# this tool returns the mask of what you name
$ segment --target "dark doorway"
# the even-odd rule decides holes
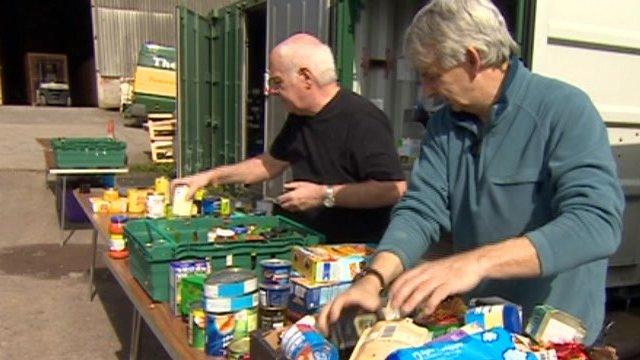
[[[97,101],[93,37],[90,0],[44,1],[33,0],[0,1],[0,63],[2,67],[2,96],[4,104],[24,105],[29,104],[29,88],[25,61],[27,53],[62,54],[67,56],[68,82],[72,106],[95,106]]]
[[[264,77],[266,70],[266,4],[264,3],[248,8],[245,12],[246,16],[247,44],[248,48],[247,55],[247,76],[248,80],[247,99],[247,142],[246,157],[248,158],[261,154],[266,150],[264,145],[265,117],[265,112]]]

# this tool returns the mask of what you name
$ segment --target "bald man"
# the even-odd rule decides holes
[[[390,210],[406,190],[390,124],[384,113],[368,101],[355,93],[340,88],[337,82],[334,58],[330,48],[309,34],[296,34],[278,44],[269,54],[269,94],[280,98],[288,112],[287,120],[268,152],[232,165],[222,166],[184,178],[174,180],[172,185],[185,184],[190,187],[190,193],[209,184],[227,184],[231,183],[252,184],[276,177],[289,167],[292,167],[293,181],[285,184],[285,192],[276,199],[280,208],[288,216],[325,234],[328,242],[378,242],[388,224]]]

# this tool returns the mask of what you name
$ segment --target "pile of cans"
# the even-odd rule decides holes
[[[257,329],[257,313],[256,309],[258,304],[257,279],[255,272],[238,268],[228,268],[211,274],[206,280],[204,286],[204,296],[201,303],[194,303],[191,308],[189,320],[190,339],[201,343],[190,343],[194,348],[203,348],[208,355],[217,356],[227,356],[229,347],[232,342],[247,338],[250,332]]]
[[[290,276],[291,278],[291,262],[287,260],[274,259],[261,260],[260,265],[262,269],[262,282],[260,283],[259,298],[259,310],[260,330],[266,330],[275,329],[283,327],[285,323],[288,303],[291,287]]]

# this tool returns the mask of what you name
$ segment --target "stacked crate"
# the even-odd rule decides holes
[[[151,156],[154,163],[159,163],[174,162],[173,152],[174,154],[174,141],[176,125],[176,120],[172,114],[156,113],[158,114],[149,114],[147,125],[150,140]]]

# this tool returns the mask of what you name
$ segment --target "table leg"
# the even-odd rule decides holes
[[[130,349],[129,360],[136,360],[138,356],[139,345],[141,325],[142,323],[140,314],[137,309],[133,305],[133,314],[131,334]]]
[[[90,270],[89,293],[89,300],[92,301],[94,297],[95,292],[94,289],[94,278],[96,258],[97,248],[97,239],[98,233],[96,229],[94,228],[92,236],[92,258]]]
[[[62,192],[60,201],[61,203],[60,208],[61,206],[60,213],[60,247],[64,246],[65,242],[65,232],[64,230],[66,214],[66,176],[61,176],[62,180]]]

